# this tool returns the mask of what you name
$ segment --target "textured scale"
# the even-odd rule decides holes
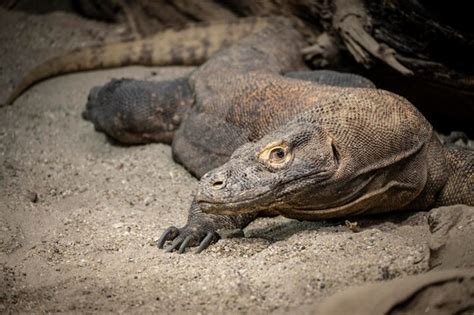
[[[218,22],[211,24],[192,25],[182,30],[176,30],[168,29],[151,37],[132,41],[108,43],[91,47],[80,48],[65,54],[60,55],[40,64],[14,85],[14,89],[5,103],[10,104],[29,87],[37,82],[56,75],[87,70],[111,68],[130,65],[160,66],[171,65],[198,65],[204,62],[217,51],[234,43],[252,33],[268,27],[268,20],[263,18],[244,18],[229,22]]]
[[[444,150],[448,164],[448,172],[447,181],[444,188],[438,196],[437,205],[465,204],[474,205],[474,154],[472,151],[452,146],[448,146]]]

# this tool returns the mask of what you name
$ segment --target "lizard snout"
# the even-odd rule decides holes
[[[220,203],[230,196],[230,192],[225,189],[229,184],[230,176],[230,170],[214,170],[202,176],[200,180],[200,186],[198,191],[195,197],[198,202],[211,203],[217,202]]]
[[[216,172],[205,178],[201,179],[201,180],[205,179],[204,180],[207,185],[205,186],[207,186],[213,190],[219,190],[225,188],[229,177],[230,176],[229,171],[223,171],[219,172]]]

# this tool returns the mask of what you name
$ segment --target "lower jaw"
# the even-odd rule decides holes
[[[248,207],[235,207],[230,208],[223,205],[215,204],[201,203],[197,202],[200,207],[201,211],[207,214],[220,215],[237,215],[250,213],[254,213],[259,211],[259,209],[256,209]]]

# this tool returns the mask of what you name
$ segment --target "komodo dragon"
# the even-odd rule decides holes
[[[404,98],[376,88],[368,81],[358,76],[324,71],[307,72],[299,52],[304,43],[303,38],[286,19],[270,17],[230,47],[219,51],[187,77],[165,82],[150,82],[131,80],[115,80],[90,92],[84,117],[94,123],[97,129],[124,143],[142,143],[158,141],[172,144],[173,157],[201,180],[198,192],[191,205],[187,224],[182,228],[171,227],[165,230],[157,243],[161,249],[169,239],[173,242],[166,250],[183,253],[189,246],[199,245],[198,253],[218,239],[217,230],[243,228],[258,216],[270,213],[303,220],[315,220],[409,209],[424,210],[440,205],[462,203],[474,205],[474,153],[466,149],[442,145],[427,120]],[[174,48],[162,47],[166,53]],[[152,51],[153,59],[160,54]],[[191,49],[188,56],[194,56]]]
[[[182,253],[188,246],[200,244],[197,251],[201,251],[217,238],[216,229],[242,228],[258,216],[270,212],[302,220],[312,220],[409,209],[425,210],[434,206],[459,203],[474,204],[474,153],[466,149],[442,146],[431,126],[419,112],[405,99],[386,91],[375,89],[369,81],[357,76],[322,71],[289,73],[286,77],[280,74],[302,69],[300,50],[305,41],[284,19],[273,19],[267,25],[228,48],[217,53],[188,77],[162,83],[118,80],[91,91],[85,115],[99,129],[120,141],[130,143],[157,141],[172,143],[173,157],[201,180],[199,190],[192,203],[187,224],[183,228],[169,227],[157,243],[162,248],[167,240],[174,240],[167,251],[177,250]]]

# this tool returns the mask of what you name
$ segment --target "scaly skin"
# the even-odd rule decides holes
[[[257,212],[263,209],[270,209],[290,218],[305,220],[336,218],[409,209],[416,210],[426,210],[435,205],[473,204],[473,168],[474,152],[464,149],[443,148],[429,124],[413,106],[404,99],[386,91],[371,89],[353,89],[344,94],[317,102],[312,109],[296,116],[293,120],[269,133],[257,142],[248,144],[236,150],[228,162],[202,177],[196,199],[198,206],[206,213],[232,215]]]
[[[188,246],[200,244],[198,252],[217,239],[216,231],[220,229],[243,228],[256,217],[268,211],[299,219],[310,220],[411,209],[425,210],[438,204],[464,203],[472,204],[472,152],[451,150],[443,147],[427,121],[406,99],[385,91],[374,89],[371,83],[357,76],[327,72],[299,72],[284,77],[282,73],[306,70],[299,53],[304,41],[295,29],[284,19],[268,19],[268,25],[254,32],[229,48],[219,51],[188,77],[165,83],[145,83],[138,81],[116,81],[91,92],[85,116],[116,140],[130,143],[156,141],[172,142],[173,157],[196,176],[201,178],[199,191],[191,206],[187,223],[183,228],[169,227],[157,243],[162,248],[167,240],[173,241],[168,251],[184,252]],[[162,113],[151,119],[154,124],[144,132],[143,126],[150,126],[150,113]],[[458,194],[449,193],[457,186]]]
[[[178,31],[169,29],[148,38],[125,42],[107,43],[98,46],[81,48],[51,59],[35,68],[17,83],[7,100],[7,105],[11,103],[28,88],[37,82],[61,74],[89,70],[111,68],[132,65],[157,66],[174,65],[200,65],[217,51],[234,43],[246,36],[268,26],[268,20],[261,18],[244,18],[231,22],[219,22],[211,24],[205,24],[193,25]]]

